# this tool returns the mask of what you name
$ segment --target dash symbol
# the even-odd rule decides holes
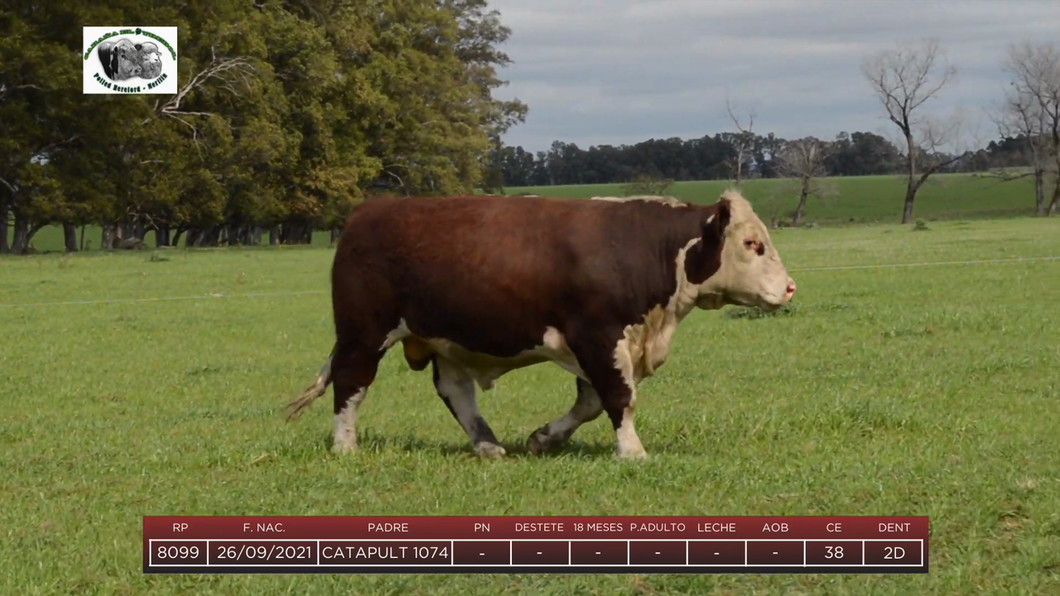
[[[596,555],[600,555],[601,553],[600,551],[596,551],[595,553]]]
[[[771,554],[776,555],[779,553],[776,551],[775,551]]]

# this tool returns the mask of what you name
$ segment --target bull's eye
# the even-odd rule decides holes
[[[744,246],[749,250],[753,251],[760,256],[764,254],[764,243],[752,238],[744,239]]]
[[[753,249],[754,247],[755,241],[752,239],[745,239],[744,242],[744,246],[749,249]]]

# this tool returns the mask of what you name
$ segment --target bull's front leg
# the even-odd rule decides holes
[[[611,420],[616,435],[617,455],[624,459],[645,459],[647,454],[635,430],[634,417],[636,402],[636,382],[631,355],[623,333],[619,331],[610,333],[598,332],[587,338],[580,338],[571,347],[597,395],[603,410]]]

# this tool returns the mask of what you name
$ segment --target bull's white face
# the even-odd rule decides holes
[[[767,228],[744,198],[730,192],[722,196],[730,201],[730,220],[724,231],[724,243],[718,271],[701,285],[698,307],[708,309],[715,309],[727,304],[758,307],[770,311],[778,309],[791,299],[796,289],[795,283],[788,274],[770,238]]]
[[[111,51],[116,53],[118,58],[116,79],[123,80],[140,75],[142,69],[140,65],[139,51],[132,42],[126,39],[120,39]]]

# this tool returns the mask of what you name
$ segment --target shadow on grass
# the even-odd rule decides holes
[[[359,451],[367,453],[379,453],[387,451],[397,451],[409,453],[440,454],[449,457],[467,457],[481,460],[469,441],[430,440],[408,435],[379,435],[362,431],[358,439]],[[590,459],[608,459],[614,456],[615,450],[613,444],[586,443],[571,439],[565,444],[547,452],[538,454],[531,453],[524,441],[499,441],[506,452],[504,459],[552,459],[564,457],[574,457]],[[330,433],[321,437],[320,445],[322,450],[330,452],[334,440]]]

